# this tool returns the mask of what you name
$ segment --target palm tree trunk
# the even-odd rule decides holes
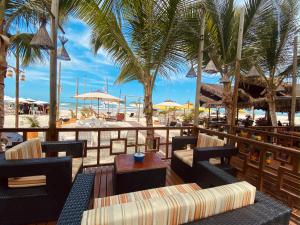
[[[267,97],[268,101],[269,111],[269,115],[271,119],[272,126],[277,126],[277,120],[276,111],[275,96],[273,92],[271,93],[269,93]]]
[[[233,120],[232,122],[232,118],[234,121],[235,116],[233,119],[232,116],[232,109],[231,92],[231,87],[230,83],[224,83],[224,88],[223,101],[225,105],[225,107],[227,122],[228,125],[235,124]]]
[[[7,63],[6,59],[7,53],[7,46],[1,38],[0,39],[0,128],[3,128],[4,124],[4,81],[6,73],[7,67]],[[3,34],[4,30],[4,26],[5,22],[4,17],[5,8],[4,1],[1,1],[0,6],[2,12],[0,12],[0,34]]]
[[[16,52],[16,67],[15,71],[16,77],[16,83],[15,98],[15,127],[18,128],[19,126],[19,85],[20,65],[19,51],[19,47],[17,47]]]
[[[144,108],[144,112],[146,119],[146,126],[149,127],[153,127],[153,112],[152,93],[152,89],[151,85],[147,82],[148,83],[144,84],[144,101],[145,105]],[[151,130],[147,130],[147,141],[146,146],[147,144],[148,149],[152,149],[153,147],[154,130],[150,129]]]

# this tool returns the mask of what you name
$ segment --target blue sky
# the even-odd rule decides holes
[[[65,46],[72,60],[69,62],[62,61],[62,94],[61,98],[62,102],[70,102],[75,100],[71,98],[75,93],[76,89],[76,79],[79,78],[79,92],[84,93],[84,80],[86,83],[86,91],[103,90],[107,79],[108,85],[109,93],[118,97],[120,93],[132,96],[143,96],[143,90],[142,85],[137,82],[132,82],[120,85],[113,85],[118,74],[119,69],[113,62],[104,50],[100,50],[97,55],[94,55],[89,44],[90,32],[87,26],[78,20],[70,19],[64,26],[66,36],[69,40]],[[167,99],[171,99],[180,103],[184,103],[187,101],[194,101],[195,95],[195,84],[196,80],[184,77],[189,68],[185,68],[180,72],[172,76],[170,80],[159,78],[156,83],[153,96],[153,102],[158,103]],[[26,82],[20,82],[20,96],[26,98],[31,98],[40,100],[49,101],[49,60],[43,64],[35,64],[23,69],[26,75]],[[5,95],[15,97],[15,78],[7,78],[5,81]],[[203,82],[214,83],[218,81],[218,79],[203,75]],[[9,56],[8,61],[11,66],[15,64],[14,57]],[[131,97],[128,101],[134,101],[138,98]]]

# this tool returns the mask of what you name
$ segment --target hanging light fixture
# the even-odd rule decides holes
[[[27,80],[26,79],[25,74],[23,71],[20,77],[20,80],[23,81]]]
[[[212,60],[210,60],[204,69],[205,72],[211,74],[217,73],[219,72],[214,63]]]
[[[46,18],[44,17],[42,18],[41,19],[41,24],[39,29],[37,33],[35,34],[30,43],[30,45],[35,46],[39,48],[47,50],[49,49],[53,49],[54,47],[53,43],[47,31],[46,26]]]
[[[197,75],[193,66],[193,62],[191,65],[191,67],[186,76],[186,77],[191,78],[197,77]]]
[[[9,68],[8,70],[7,68],[6,77],[11,77],[9,78],[13,77],[13,70]]]
[[[251,78],[255,78],[260,77],[260,75],[256,67],[253,65],[247,74],[246,77]]]
[[[62,46],[62,47],[57,50],[57,58],[64,61],[70,61],[71,59],[69,55],[64,46],[65,44],[65,43],[69,40],[64,37],[64,36],[60,36],[59,38],[61,42]]]

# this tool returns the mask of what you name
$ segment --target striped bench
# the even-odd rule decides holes
[[[108,206],[119,204],[144,200],[155,198],[158,198],[179,193],[186,193],[196,191],[202,189],[195,183],[192,183],[188,184],[183,184],[171,186],[157,188],[140,191],[128,193],[100,198],[96,198],[94,201],[94,208]]]
[[[254,203],[256,188],[245,181],[216,187],[183,193],[178,193],[161,197],[150,198],[143,200],[134,201],[102,207],[98,207],[84,212],[81,223],[83,225],[115,225],[120,224],[125,225],[138,224],[161,225],[172,225],[183,224],[205,218],[249,205]]]

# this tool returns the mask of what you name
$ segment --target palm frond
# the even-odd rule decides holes
[[[47,57],[47,53],[39,48],[30,45],[30,42],[33,36],[33,34],[25,33],[19,33],[10,37],[11,43],[9,47],[9,52],[15,54],[17,50],[19,52],[20,62],[21,62],[23,66],[27,66],[30,64],[38,62],[44,62],[46,57]]]

